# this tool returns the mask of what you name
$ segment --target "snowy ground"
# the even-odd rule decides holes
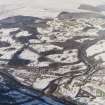
[[[13,76],[21,83],[25,85],[30,86],[34,88],[42,91],[46,94],[55,96],[59,98],[64,98],[67,100],[72,99],[90,105],[104,105],[105,91],[105,69],[104,71],[105,63],[105,19],[105,9],[104,0],[85,0],[87,1],[81,0],[76,0],[75,2],[72,0],[58,0],[54,1],[50,0],[35,0],[31,2],[28,0],[21,1],[13,0],[1,0],[0,5],[1,10],[0,11],[1,16],[0,25],[0,68],[7,69],[8,67],[8,72]]]

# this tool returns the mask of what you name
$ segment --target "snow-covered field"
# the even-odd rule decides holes
[[[42,0],[32,0],[34,1],[26,0],[0,0],[0,68],[5,69],[17,80],[22,84],[44,92],[45,94],[54,96],[68,100],[72,99],[73,100],[84,103],[87,105],[104,105],[105,101],[105,69],[104,71],[105,65],[105,5],[105,1],[103,0]]]

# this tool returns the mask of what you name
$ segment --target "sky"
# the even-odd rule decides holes
[[[97,5],[101,5],[105,4],[105,0],[0,0],[0,18],[9,17],[7,16],[22,15],[38,16],[41,17],[55,17],[59,12],[64,11],[71,11],[69,12],[81,11],[77,9],[80,4],[87,4],[95,6]]]

